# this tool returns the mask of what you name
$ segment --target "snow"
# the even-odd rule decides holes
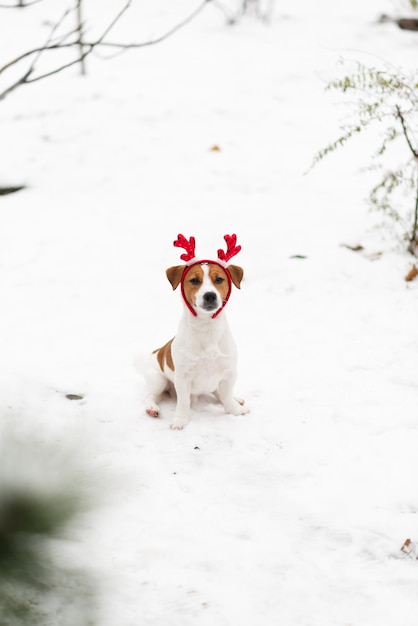
[[[81,78],[76,68],[14,91],[1,104],[0,184],[26,184],[27,189],[0,199],[1,352],[0,397],[4,433],[27,434],[79,458],[102,503],[84,524],[79,559],[100,578],[99,626],[283,625],[288,626],[411,626],[416,624],[418,564],[400,556],[405,538],[417,538],[417,284],[403,281],[413,259],[376,227],[382,216],[369,212],[365,200],[374,174],[362,171],[373,148],[370,137],[357,141],[307,173],[315,153],[338,135],[343,96],[325,92],[325,83],[340,73],[339,58],[409,67],[418,35],[375,22],[381,13],[395,14],[400,4],[383,2],[279,1],[268,26],[250,15],[231,28],[218,8],[209,4],[188,26],[160,44],[116,56],[107,52],[87,58],[88,76]],[[225,313],[239,349],[238,391],[252,411],[244,417],[227,416],[215,402],[205,397],[194,406],[190,424],[181,433],[169,430],[174,401],[163,400],[161,419],[146,417],[141,404],[143,384],[133,365],[137,355],[162,345],[175,334],[183,305],[165,278],[165,268],[180,261],[172,242],[179,232],[196,237],[199,256],[214,256],[226,233],[236,232],[243,249],[236,261],[246,269],[241,291],[234,290]],[[146,41],[168,30],[200,5],[193,0],[137,0],[114,32],[120,40]],[[47,37],[46,18],[57,19],[67,3],[47,0],[23,11],[3,11],[0,26],[3,62]],[[91,28],[104,18],[100,1],[86,1]],[[363,245],[363,251],[353,252],[343,245]],[[83,395],[83,400],[67,400],[70,393]]]

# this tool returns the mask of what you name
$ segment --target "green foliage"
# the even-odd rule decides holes
[[[408,248],[414,255],[418,246],[418,192],[417,179],[418,145],[414,139],[418,134],[418,72],[407,76],[401,71],[391,68],[379,69],[367,67],[357,62],[355,72],[332,81],[328,84],[327,89],[341,92],[345,95],[353,94],[355,98],[351,104],[354,109],[354,123],[340,125],[341,134],[337,139],[318,152],[314,157],[313,166],[342,146],[355,136],[375,128],[378,135],[378,145],[371,157],[372,163],[368,163],[368,168],[382,170],[382,178],[371,190],[369,200],[371,206],[382,211],[391,222],[394,231],[400,232],[403,239],[409,242]],[[399,160],[399,144],[409,159],[401,166],[397,163],[388,165],[388,152]]]
[[[49,449],[38,449],[36,457],[23,453],[16,443],[8,442],[7,453],[0,456],[0,626],[87,626],[93,626],[94,586],[90,576],[80,568],[72,566],[68,557],[76,540],[75,522],[88,505],[86,498],[75,485],[79,482],[76,474],[68,467],[67,458],[63,464],[52,462],[53,455]],[[21,459],[24,455],[26,462],[22,469]]]

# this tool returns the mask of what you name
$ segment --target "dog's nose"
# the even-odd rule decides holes
[[[210,305],[215,304],[217,300],[217,296],[215,292],[206,292],[203,296],[203,300],[205,304]]]

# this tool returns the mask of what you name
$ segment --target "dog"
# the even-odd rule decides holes
[[[198,260],[195,256],[195,240],[193,236],[188,240],[180,233],[173,246],[184,248],[186,252],[179,257],[187,263],[166,269],[166,275],[174,291],[180,284],[184,310],[176,336],[150,355],[144,370],[146,392],[144,401],[146,413],[153,417],[160,417],[158,401],[163,392],[176,392],[177,402],[171,428],[177,430],[183,429],[190,420],[191,397],[213,393],[222,404],[227,414],[242,415],[249,412],[243,401],[235,399],[233,394],[237,365],[237,351],[223,310],[229,298],[233,286],[240,288],[244,272],[240,266],[228,264],[229,259],[240,251],[241,247],[236,245],[236,235],[224,235],[228,251],[218,250],[218,260]]]

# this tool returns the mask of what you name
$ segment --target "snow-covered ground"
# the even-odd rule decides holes
[[[373,174],[361,172],[372,149],[366,136],[307,173],[315,153],[338,135],[343,96],[324,92],[325,83],[340,72],[339,58],[407,67],[414,61],[418,35],[375,21],[382,12],[397,14],[401,4],[387,1],[278,0],[269,26],[249,15],[231,28],[220,10],[210,4],[187,27],[160,44],[115,56],[106,51],[87,59],[88,75],[82,79],[75,69],[19,89],[1,103],[0,185],[26,184],[26,190],[0,198],[0,346],[0,401],[2,422],[19,433],[31,433],[57,447],[72,445],[86,467],[86,477],[98,482],[102,504],[86,523],[80,561],[101,577],[100,626],[277,626],[416,626],[418,610],[418,563],[401,557],[400,548],[407,537],[418,538],[417,443],[418,432],[417,323],[418,284],[403,281],[412,260],[374,227],[382,217],[369,212],[365,201]],[[252,410],[244,418],[227,415],[207,397],[194,406],[191,423],[180,433],[168,428],[174,408],[173,400],[163,400],[160,420],[147,417],[141,404],[143,383],[132,365],[137,354],[160,346],[175,334],[183,305],[165,278],[165,268],[179,262],[179,251],[171,245],[179,232],[196,237],[199,256],[215,256],[225,233],[236,233],[243,248],[236,262],[246,269],[241,291],[235,290],[225,311],[239,350],[238,392]],[[136,0],[116,29],[115,40],[146,41],[163,33],[199,6],[199,0]],[[46,0],[22,12],[1,10],[2,63],[46,38],[49,22],[65,11],[66,0]],[[100,0],[85,0],[90,23],[106,22]],[[82,394],[83,400],[67,400],[66,394]],[[364,246],[355,253],[342,244]]]

